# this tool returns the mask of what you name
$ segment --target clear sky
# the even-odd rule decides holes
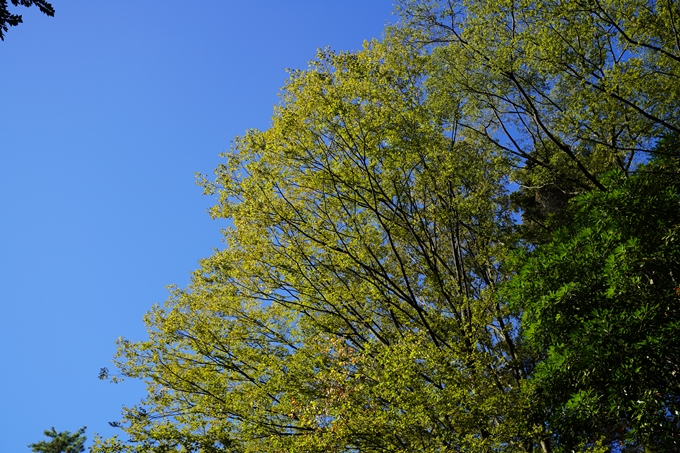
[[[116,338],[144,339],[143,314],[154,304],[166,300],[166,284],[186,285],[197,261],[221,245],[220,223],[211,221],[205,211],[211,202],[194,183],[194,172],[211,173],[232,139],[249,128],[266,128],[288,68],[304,68],[320,46],[340,50],[359,50],[364,40],[380,36],[385,24],[393,21],[391,0],[197,0],[140,0],[132,1],[52,0],[57,13],[53,19],[39,13],[36,8],[9,8],[24,15],[24,23],[10,29],[0,47],[0,410],[1,453],[28,452],[27,444],[43,439],[42,431],[50,427],[73,431],[86,424],[89,446],[95,432],[108,436],[116,433],[106,422],[119,419],[122,405],[134,405],[144,393],[142,384],[128,381],[116,385],[96,379],[100,367],[110,366]]]

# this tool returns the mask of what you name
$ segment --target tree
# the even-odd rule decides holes
[[[234,221],[224,235],[228,246],[202,262],[187,290],[176,289],[165,307],[156,307],[147,317],[149,342],[121,342],[118,365],[124,376],[147,379],[149,396],[141,405],[128,409],[121,423],[132,443],[100,439],[96,451],[194,451],[358,451],[531,450],[549,435],[520,416],[530,409],[519,390],[526,372],[523,351],[515,342],[514,315],[493,294],[503,277],[503,262],[514,237],[505,183],[510,166],[507,160],[430,108],[424,82],[427,57],[388,39],[355,54],[322,52],[309,70],[292,72],[269,130],[251,132],[236,140],[214,182],[204,181],[205,189],[220,196],[212,215]]]
[[[615,299],[585,299],[610,278],[630,283],[646,275],[648,263],[660,274],[669,263],[655,235],[648,251],[632,242],[615,273],[600,268],[596,253],[582,257],[576,245],[557,278],[549,268],[534,284],[510,257],[523,255],[534,266],[558,242],[567,249],[587,231],[616,232],[609,243],[595,234],[587,239],[605,255],[616,241],[628,247],[626,228],[646,229],[653,216],[635,217],[624,201],[652,216],[654,192],[667,194],[665,209],[672,205],[669,178],[635,176],[649,156],[664,156],[658,138],[678,130],[678,17],[674,3],[601,1],[548,2],[402,1],[403,24],[389,29],[385,38],[356,53],[321,52],[308,70],[292,72],[268,130],[252,130],[236,140],[213,180],[201,179],[205,192],[219,199],[211,214],[232,221],[224,233],[226,246],[202,262],[187,289],[173,288],[169,300],[146,315],[149,341],[120,340],[117,364],[123,377],[145,379],[149,395],[139,405],[125,409],[120,425],[130,439],[97,439],[95,452],[416,451],[548,451],[565,448],[589,449],[640,434],[648,446],[665,440],[647,428],[673,407],[672,397],[657,405],[654,392],[669,384],[665,374],[643,392],[647,406],[636,412],[608,412],[600,407],[593,419],[560,417],[579,380],[600,373],[588,388],[604,400],[609,378],[580,359],[600,347],[624,349],[630,339],[636,350],[635,368],[620,368],[620,389],[632,384],[640,353],[651,352],[662,374],[676,372],[657,355],[670,346],[659,306],[651,305],[651,337],[660,343],[647,349],[626,333],[647,325],[634,320],[648,312],[624,311],[632,323],[609,321],[601,335],[620,328],[609,343],[579,331],[591,321],[586,317],[542,338],[526,327],[545,316],[539,304],[558,283],[582,287],[583,309],[591,313],[589,302],[608,309]],[[552,341],[571,339],[569,328],[582,335],[572,372],[551,368]],[[573,210],[598,199],[628,213],[599,231],[599,210]],[[561,376],[569,383],[561,393],[552,379]],[[627,397],[607,400],[609,405],[633,401]],[[631,308],[639,296],[629,284]],[[614,425],[623,427],[623,434],[612,434]],[[521,225],[513,209],[522,210]]]
[[[523,212],[525,226],[535,227],[536,231],[553,230],[548,223],[551,214],[563,208],[569,198],[593,189],[606,190],[599,177],[616,167],[626,175],[653,153],[659,136],[679,133],[680,69],[680,10],[676,1],[660,2],[648,0],[623,1],[613,0],[541,1],[509,0],[494,1],[462,0],[444,2],[433,0],[402,0],[401,15],[406,23],[406,39],[418,46],[427,46],[433,54],[431,83],[444,109],[460,110],[461,125],[505,154],[516,156],[522,168],[512,176],[521,188],[515,196]]]
[[[86,427],[82,427],[76,432],[72,434],[69,431],[57,432],[53,426],[51,429],[44,432],[44,435],[52,439],[48,441],[40,441],[40,442],[28,445],[35,453],[80,453],[85,450],[84,445],[87,437],[84,435]]]
[[[551,242],[521,257],[522,270],[511,282],[508,293],[524,311],[522,326],[530,343],[543,357],[533,377],[534,385],[549,403],[551,421],[563,447],[568,450],[577,445],[603,439],[607,442],[619,441],[632,447],[643,446],[654,451],[678,451],[680,435],[680,356],[676,342],[680,332],[680,236],[680,176],[678,162],[674,159],[664,164],[657,161],[642,168],[628,179],[618,170],[601,180],[613,189],[606,192],[594,192],[576,197],[570,205],[574,220],[555,234]],[[662,147],[677,154],[677,141]]]
[[[10,13],[7,7],[7,0],[0,0],[0,39],[4,41],[4,35],[8,30],[8,26],[17,26],[18,24],[23,22],[21,15]],[[48,16],[53,17],[55,12],[53,6],[48,2],[44,0],[11,0],[11,3],[15,6],[21,5],[26,7],[37,6],[40,11]]]

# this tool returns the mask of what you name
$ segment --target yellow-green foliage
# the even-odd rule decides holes
[[[493,297],[494,287],[503,279],[502,264],[512,239],[505,182],[510,168],[505,157],[431,110],[424,82],[427,57],[389,41],[369,44],[364,51],[352,54],[321,53],[308,70],[292,73],[268,131],[252,131],[237,139],[207,190],[220,195],[212,216],[232,219],[234,226],[225,231],[226,249],[203,261],[187,290],[174,290],[169,302],[146,316],[151,339],[140,343],[122,342],[118,361],[123,374],[148,380],[149,397],[143,404],[145,414],[130,408],[123,423],[134,444],[185,450],[223,446],[239,451],[442,451],[463,447],[479,451],[533,444],[519,415],[523,410],[519,392],[523,372],[520,347],[515,342],[508,310]],[[110,441],[99,445],[99,451],[115,451],[123,444]]]
[[[515,270],[507,264],[512,250],[548,237],[535,232],[557,227],[569,198],[584,192],[609,189],[601,175],[616,167],[626,176],[653,150],[660,135],[679,131],[678,10],[676,2],[593,0],[559,1],[402,1],[402,25],[391,28],[383,41],[367,43],[363,51],[351,53],[320,52],[307,70],[291,72],[268,130],[252,130],[235,140],[213,179],[201,179],[206,192],[219,198],[211,216],[230,220],[223,249],[202,261],[187,289],[173,289],[169,300],[146,315],[150,340],[138,343],[121,340],[117,363],[123,376],[146,380],[149,396],[138,406],[126,409],[121,425],[131,440],[98,439],[95,452],[340,452],[549,451],[560,443],[546,420],[549,409],[530,378],[537,357],[530,356],[520,337],[520,303],[513,313],[496,290]],[[524,210],[525,228],[519,231],[508,189],[512,181],[519,184],[513,200]],[[583,446],[583,450],[604,449],[610,437]]]
[[[549,215],[564,207],[567,199],[593,189],[605,190],[600,180],[603,174],[615,168],[629,174],[653,152],[658,139],[663,135],[680,132],[678,109],[680,97],[680,7],[677,1],[619,0],[530,1],[526,0],[478,1],[401,0],[400,9],[405,24],[404,39],[427,44],[433,55],[429,82],[440,109],[458,111],[464,126],[506,154],[517,157],[522,168],[512,177],[523,189],[515,198],[524,212],[525,226],[546,225]]]

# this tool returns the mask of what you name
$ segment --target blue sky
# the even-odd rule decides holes
[[[211,173],[232,139],[249,128],[266,128],[288,68],[304,68],[320,46],[343,50],[359,50],[364,40],[380,36],[385,24],[393,21],[391,0],[187,1],[154,0],[130,1],[54,0],[55,18],[45,17],[35,9],[11,8],[24,15],[24,23],[10,29],[0,47],[0,322],[0,425],[4,434],[0,453],[28,452],[27,444],[43,439],[42,432],[49,427],[73,431],[87,424],[88,446],[95,432],[108,436],[116,432],[106,422],[119,419],[121,406],[135,404],[143,394],[143,385],[129,381],[116,385],[96,379],[100,367],[109,366],[118,336],[139,340],[145,336],[142,316],[153,304],[166,300],[166,284],[186,285],[199,260],[221,245],[220,223],[211,221],[205,211],[211,203],[194,184],[194,172]]]

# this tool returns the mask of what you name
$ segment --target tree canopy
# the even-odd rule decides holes
[[[680,14],[677,2],[599,0],[555,1],[470,1],[403,0],[400,4],[409,38],[417,44],[430,46],[433,60],[432,82],[438,89],[437,97],[450,108],[461,110],[463,125],[507,154],[518,157],[523,168],[513,176],[523,189],[516,194],[527,226],[541,225],[573,195],[594,189],[607,190],[599,178],[614,167],[628,174],[653,153],[658,139],[665,134],[680,132],[678,68],[680,64],[679,38]]]
[[[523,322],[527,339],[543,358],[532,377],[551,408],[550,419],[559,429],[561,443],[572,446],[584,440],[591,441],[602,435],[632,446],[643,444],[657,451],[674,451],[680,434],[680,382],[677,377],[680,367],[680,358],[677,340],[680,323],[680,285],[677,278],[680,273],[680,248],[677,235],[680,224],[680,179],[677,160],[663,165],[656,162],[643,167],[644,171],[627,178],[618,170],[602,179],[615,189],[605,192],[591,192],[575,198],[570,206],[574,220],[555,233],[551,242],[521,257],[523,264],[521,271],[511,282],[509,293],[524,310]]]
[[[291,72],[268,130],[251,130],[235,140],[213,178],[201,177],[199,183],[218,200],[210,215],[230,220],[223,248],[201,262],[188,288],[172,288],[169,300],[147,313],[148,341],[120,340],[116,362],[123,377],[145,379],[149,395],[139,404],[125,409],[120,425],[129,438],[96,439],[95,452],[424,451],[559,451],[609,449],[615,441],[633,449],[677,449],[678,424],[677,351],[678,318],[676,231],[678,227],[677,156],[680,11],[674,2],[573,1],[569,2],[403,1],[399,8],[403,22],[355,53],[320,51],[307,70]]]

